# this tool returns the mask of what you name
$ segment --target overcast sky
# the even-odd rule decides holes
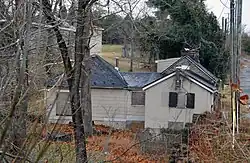
[[[216,15],[220,22],[221,22],[221,18],[219,19],[219,18],[221,14],[221,17],[227,17],[227,13],[229,13],[229,5],[230,0],[206,0],[207,6],[209,10],[214,12],[215,16]],[[250,14],[248,12],[250,9],[250,0],[243,0],[243,24],[246,25],[246,31],[250,32],[250,17],[246,16]],[[226,8],[223,4],[222,3],[226,4]]]

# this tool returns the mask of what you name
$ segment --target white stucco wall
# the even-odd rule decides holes
[[[131,91],[118,89],[92,89],[91,93],[92,99],[92,117],[93,121],[98,121],[103,122],[101,121],[110,122],[116,122],[139,121],[144,121],[145,110],[145,106],[131,106]],[[48,120],[52,123],[56,123],[59,119],[59,123],[68,123],[72,121],[71,116],[57,116],[56,113],[56,102],[55,102],[57,94],[57,90],[53,89],[49,91],[47,90],[45,93],[46,100],[47,106]],[[60,96],[58,96],[61,103],[65,103],[65,100],[60,100]],[[67,93],[67,90],[61,90],[61,92]],[[54,106],[51,108],[48,106],[53,105],[54,102]]]
[[[174,77],[172,77],[146,90],[145,119],[145,129],[147,127],[156,129],[159,128],[168,128],[168,121],[177,122],[191,123],[193,114],[201,114],[207,111],[211,111],[211,106],[213,103],[213,94],[212,94],[203,88],[189,81],[188,79],[181,77],[183,80],[183,89],[188,93],[195,93],[195,109],[187,109],[169,108],[168,104],[169,100],[168,93],[171,92],[175,92],[174,87],[175,82],[173,81]],[[166,96],[161,96],[165,93]],[[166,97],[163,99],[161,98]]]

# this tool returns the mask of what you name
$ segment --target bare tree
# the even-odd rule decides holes
[[[30,35],[31,13],[30,2],[28,1],[25,2],[21,0],[15,0],[15,9],[13,5],[11,11],[15,13],[12,19],[10,24],[14,23],[14,38],[17,41],[13,44],[7,45],[16,51],[14,55],[16,60],[16,65],[11,67],[16,69],[16,82],[13,78],[9,78],[13,86],[15,85],[15,89],[13,92],[13,97],[11,100],[10,110],[8,110],[8,115],[4,121],[3,121],[5,125],[1,134],[1,138],[0,145],[1,146],[5,144],[4,148],[4,152],[11,149],[16,156],[14,159],[20,162],[24,161],[25,147],[26,138],[27,138],[26,132],[28,100],[27,98],[28,90],[28,79],[27,70],[28,66],[27,61],[28,61],[29,35]],[[7,147],[5,143],[6,136],[9,131],[11,131],[10,134],[11,146]],[[11,19],[11,14],[9,13],[5,18]],[[7,11],[9,11],[10,7],[2,6]],[[6,29],[11,25],[7,25],[5,29]],[[9,49],[4,47],[1,49]],[[9,83],[6,83],[6,88]],[[9,89],[14,89],[13,87]]]
[[[129,71],[133,72],[133,64],[135,56],[136,50],[136,34],[137,30],[136,23],[135,23],[138,18],[143,14],[144,14],[143,11],[146,11],[147,7],[146,8],[145,3],[143,6],[144,1],[140,0],[124,0],[120,1],[112,0],[112,2],[114,6],[114,8],[117,8],[122,11],[122,14],[125,15],[123,28],[121,28],[124,35],[124,48],[126,54],[127,50],[127,42],[130,41],[129,48],[130,46],[130,67]]]
[[[73,123],[74,127],[74,131],[76,150],[76,161],[80,163],[87,162],[87,156],[86,147],[85,134],[83,122],[83,117],[85,117],[85,126],[90,121],[87,119],[88,115],[92,116],[91,114],[90,77],[89,57],[90,51],[89,45],[90,39],[90,19],[89,15],[91,8],[93,4],[97,0],[79,0],[77,8],[77,24],[75,36],[75,46],[74,65],[71,64],[68,49],[57,24],[56,23],[56,19],[52,12],[52,7],[48,0],[42,0],[43,10],[48,23],[52,25],[57,38],[57,42],[60,50],[63,61],[68,84],[69,88]],[[92,135],[91,126],[88,131]],[[80,88],[82,91],[81,92],[82,98],[80,95]],[[80,87],[82,85],[82,89]]]

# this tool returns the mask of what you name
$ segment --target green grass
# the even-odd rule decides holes
[[[122,53],[122,45],[114,45],[104,44],[102,47],[102,52],[105,53],[111,52],[112,53],[113,52],[118,53]]]
[[[108,62],[114,66],[115,62],[115,57],[119,57],[119,65],[120,71],[125,72],[129,71],[130,67],[130,59],[128,58],[122,58],[122,45],[116,45],[104,44],[102,47],[102,52],[101,56]],[[139,65],[139,61],[134,60],[133,63],[134,63],[133,70],[133,71],[138,72],[144,72],[149,70],[145,69],[138,67]]]

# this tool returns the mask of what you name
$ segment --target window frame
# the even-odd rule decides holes
[[[186,108],[189,109],[195,109],[195,93],[186,93]],[[189,99],[190,98],[188,98],[190,94],[192,98],[193,96],[193,104],[190,108],[189,101],[188,103]]]
[[[169,99],[168,103],[168,107],[171,108],[177,108],[178,104],[178,93],[176,92],[169,92],[169,97],[168,101]],[[171,99],[171,94],[170,96],[171,93],[176,94],[176,105],[175,103],[176,106],[169,105],[172,103],[170,103]]]
[[[131,94],[131,106],[145,106],[146,100],[145,101],[146,96],[145,95],[145,91],[132,91]],[[133,96],[134,98],[133,93],[143,93],[143,97],[144,99],[143,104],[134,104],[133,101],[134,103]]]

